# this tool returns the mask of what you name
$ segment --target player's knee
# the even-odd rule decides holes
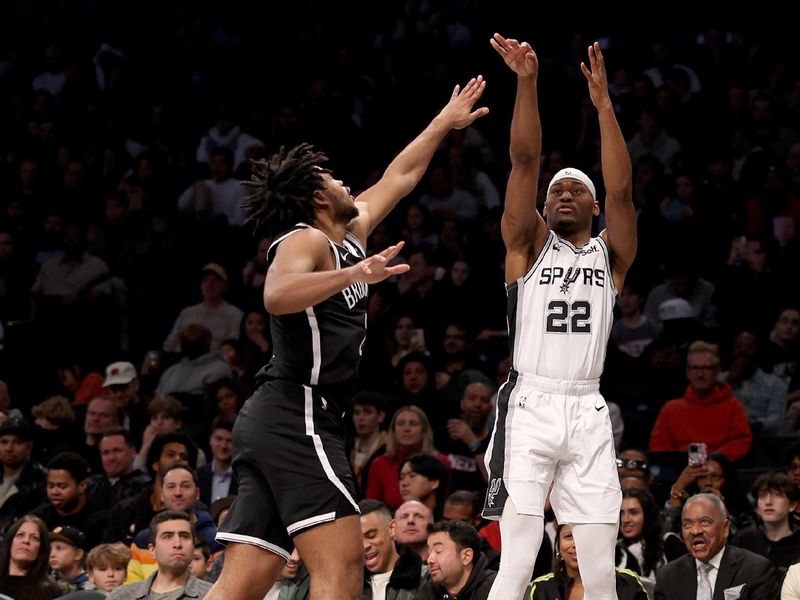
[[[500,565],[500,570],[508,576],[515,577],[522,577],[529,580],[535,563],[536,555],[532,553],[509,553],[507,554],[501,554]]]

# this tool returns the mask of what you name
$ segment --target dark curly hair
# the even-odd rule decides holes
[[[330,160],[325,153],[315,150],[311,144],[303,143],[288,150],[282,146],[277,153],[268,158],[252,161],[252,174],[250,180],[241,183],[251,189],[242,206],[246,213],[245,223],[254,223],[256,232],[265,227],[273,233],[299,221],[313,222],[314,214],[312,200],[314,193],[325,188],[322,175],[332,171],[324,166]]]

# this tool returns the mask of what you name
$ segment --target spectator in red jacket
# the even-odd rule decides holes
[[[709,453],[720,453],[735,461],[744,456],[750,448],[752,437],[746,413],[741,402],[733,396],[730,385],[717,381],[719,373],[719,354],[716,346],[703,341],[696,341],[688,349],[686,370],[689,384],[683,397],[668,402],[662,407],[652,431],[649,450],[654,451],[686,451],[691,442],[706,442]]]

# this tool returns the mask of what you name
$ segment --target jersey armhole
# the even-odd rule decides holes
[[[556,235],[551,229],[548,234],[548,237],[539,255],[529,270],[521,279],[523,283],[527,282],[544,259],[544,257],[552,246],[556,237]]]

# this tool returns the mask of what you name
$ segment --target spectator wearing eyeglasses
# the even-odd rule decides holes
[[[651,475],[649,471],[649,464],[647,454],[643,450],[636,448],[628,448],[620,452],[616,460],[620,482],[627,477],[631,477],[643,480],[649,484],[651,480]]]
[[[668,402],[662,407],[652,431],[649,451],[687,451],[690,443],[706,442],[709,453],[721,453],[734,461],[743,457],[751,447],[752,435],[746,413],[740,401],[734,397],[729,384],[718,381],[720,359],[717,346],[703,341],[696,341],[688,347],[686,372],[689,383],[683,396]]]

